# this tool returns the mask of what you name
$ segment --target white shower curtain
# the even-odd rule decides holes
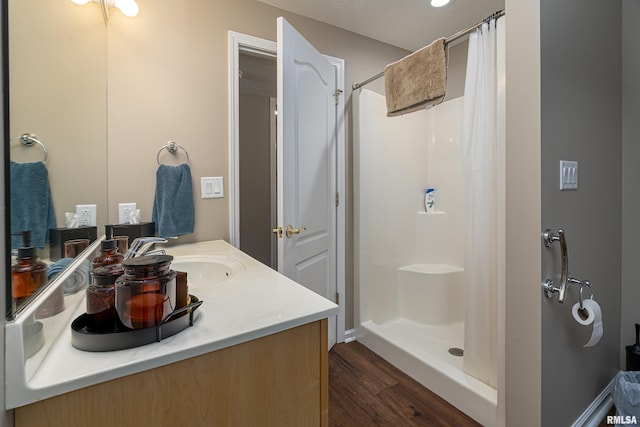
[[[500,21],[497,29],[494,20],[484,25],[470,35],[465,85],[462,136],[463,177],[465,189],[465,203],[467,235],[465,249],[465,335],[463,369],[468,374],[495,388],[497,384],[498,353],[497,324],[498,236],[498,135],[504,134],[498,130],[505,127],[504,117],[498,98],[498,80],[504,85],[504,69],[498,72],[497,59],[499,49],[504,50],[504,34],[496,36],[499,31],[504,31],[504,24]],[[497,39],[501,40],[502,47],[497,46]],[[500,90],[502,97],[505,90]]]

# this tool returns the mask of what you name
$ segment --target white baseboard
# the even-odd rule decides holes
[[[346,330],[345,333],[345,337],[344,342],[347,343],[351,342],[355,340],[356,340],[355,330],[353,327],[352,329]]]
[[[572,425],[572,427],[597,427],[605,417],[613,405],[613,398],[611,397],[611,393],[615,378],[615,376],[611,381],[602,391],[583,413]]]

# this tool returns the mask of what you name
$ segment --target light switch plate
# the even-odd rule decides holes
[[[224,198],[224,184],[223,177],[201,177],[201,198]]]
[[[560,190],[578,190],[578,161],[560,161]]]

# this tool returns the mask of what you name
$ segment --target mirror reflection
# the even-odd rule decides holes
[[[69,1],[54,2],[47,0],[8,0],[10,154],[11,168],[11,262],[16,280],[12,280],[12,301],[7,301],[9,318],[68,265],[74,257],[102,232],[107,219],[106,116],[106,29],[101,15],[93,8],[80,7]],[[84,215],[77,219],[67,213],[76,214],[78,204]],[[64,245],[65,240],[81,240],[73,245]]]

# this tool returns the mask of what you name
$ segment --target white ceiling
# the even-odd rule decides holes
[[[492,13],[504,8],[504,0],[452,0],[449,5],[439,8],[434,8],[429,5],[427,0],[258,0],[264,3],[354,32],[386,43],[414,51],[428,44],[436,38],[450,36],[477,23]]]

